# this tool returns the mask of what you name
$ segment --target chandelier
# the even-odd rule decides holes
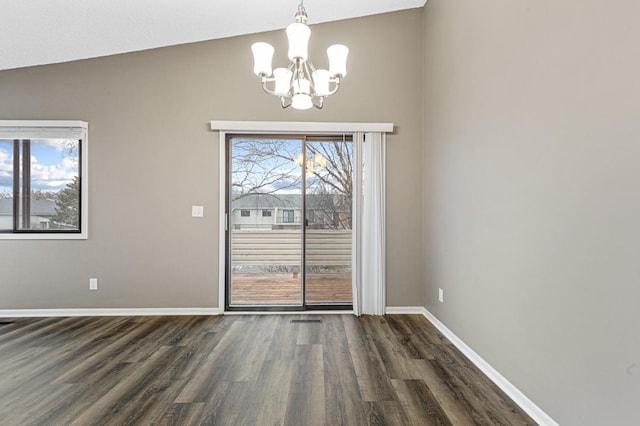
[[[316,69],[308,57],[308,43],[310,36],[310,30],[307,24],[307,15],[301,0],[295,15],[295,22],[286,27],[286,32],[289,45],[288,56],[290,63],[288,68],[277,68],[272,70],[272,60],[275,49],[270,44],[263,42],[254,43],[251,48],[254,56],[254,73],[261,79],[262,87],[266,93],[279,97],[283,109],[291,106],[295,109],[305,110],[314,106],[319,109],[323,107],[325,98],[337,92],[340,86],[341,79],[346,75],[346,62],[349,51],[347,47],[341,44],[334,44],[327,49],[327,54],[329,58],[329,70],[323,69]]]
[[[311,175],[316,174],[316,166],[322,169],[327,169],[327,162],[326,158],[319,153],[315,153],[313,158],[308,158],[305,165],[306,172]],[[304,157],[302,153],[301,153],[293,160],[296,165],[302,166],[304,161]]]

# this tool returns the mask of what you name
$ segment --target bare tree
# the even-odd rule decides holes
[[[268,194],[277,198],[279,193],[300,190],[303,176],[306,176],[307,210],[312,210],[317,223],[325,228],[344,229],[351,229],[352,178],[353,174],[352,143],[341,139],[325,140],[309,140],[306,144],[306,154],[302,154],[302,144],[300,139],[289,139],[239,138],[233,140],[232,151],[232,199],[237,200],[252,194]]]
[[[300,187],[301,175],[297,172],[299,168],[293,161],[294,151],[287,140],[275,139],[236,139],[233,144],[232,151],[232,189],[233,199],[237,200],[252,194],[274,194],[279,191],[294,189]]]
[[[353,168],[352,153],[352,143],[341,140],[332,140],[330,141],[315,141],[307,143],[306,169],[307,173],[307,193],[315,195],[310,200],[316,216],[321,214],[324,227],[335,229],[350,229],[352,222]]]

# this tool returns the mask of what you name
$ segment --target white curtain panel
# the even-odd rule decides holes
[[[363,180],[363,164],[362,151],[364,139],[364,132],[355,132],[353,135],[353,156],[354,172],[352,175],[353,194],[352,219],[352,245],[353,249],[352,254],[352,295],[353,313],[357,316],[361,316],[361,299],[362,277],[362,225],[361,216],[363,201],[362,178]]]
[[[386,302],[385,291],[386,287],[385,224],[385,134],[377,132],[355,133],[356,147],[356,154],[354,160],[361,165],[359,157],[364,159],[364,170],[361,182],[362,186],[361,192],[356,177],[354,202],[356,205],[357,219],[354,239],[356,249],[355,262],[358,273],[354,274],[353,302],[355,315],[384,315]]]

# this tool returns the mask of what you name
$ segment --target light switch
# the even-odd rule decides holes
[[[204,206],[192,206],[192,217],[204,217]]]

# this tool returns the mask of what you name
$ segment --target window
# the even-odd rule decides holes
[[[86,143],[87,123],[82,122],[36,121],[10,121],[0,120],[0,239],[86,239]]]
[[[294,223],[294,210],[283,210],[283,218],[282,222],[285,223]]]
[[[241,217],[250,217],[250,210],[246,209],[241,209]]]
[[[315,224],[316,222],[316,217],[315,210],[307,210],[307,224]]]
[[[267,209],[263,209],[262,212],[262,217],[272,217],[272,211]]]

